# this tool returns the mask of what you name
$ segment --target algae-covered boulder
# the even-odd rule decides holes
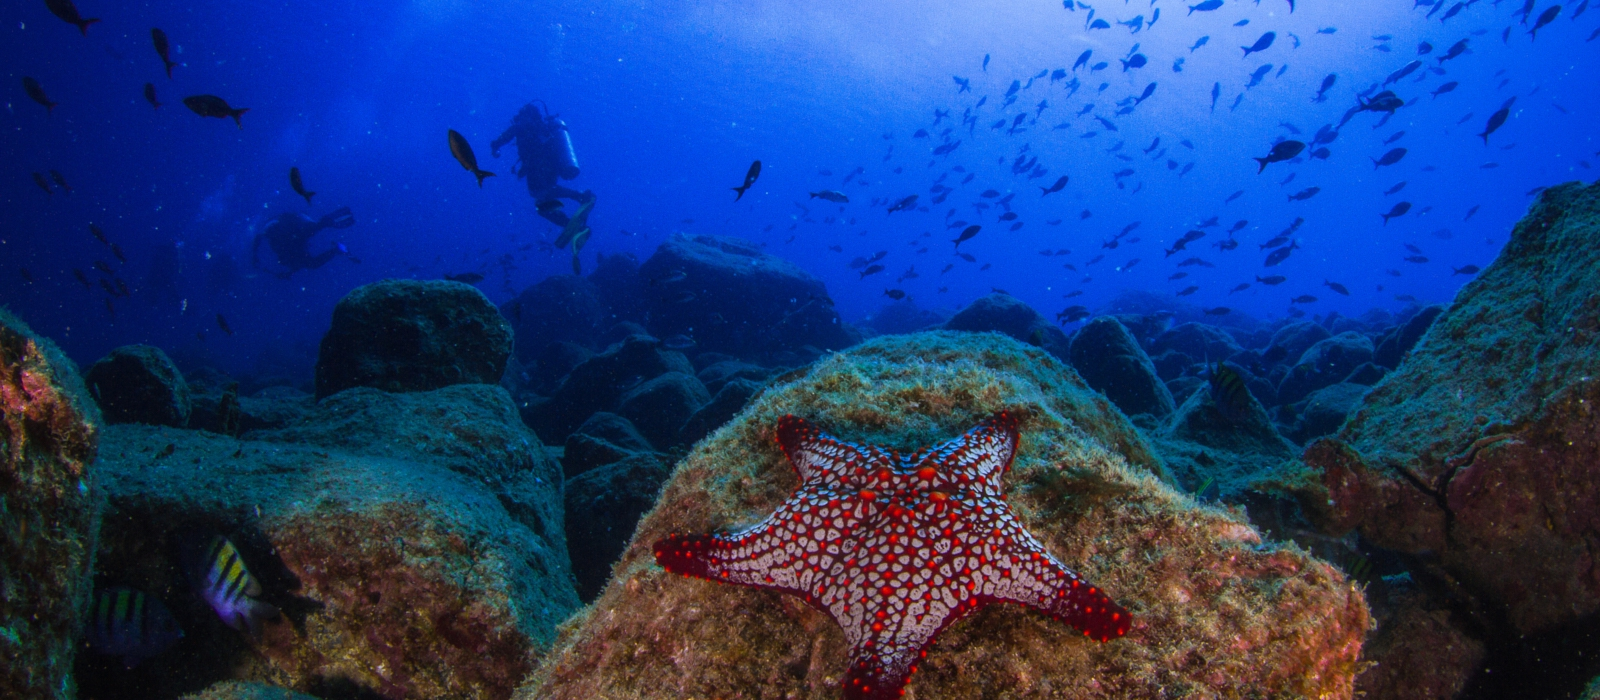
[[[342,697],[506,698],[553,640],[555,626],[578,606],[566,551],[559,469],[520,422],[503,389],[489,385],[463,385],[427,392],[392,394],[368,388],[351,389],[325,399],[299,422],[243,440],[202,432],[142,426],[112,426],[104,435],[99,463],[110,502],[97,569],[107,579],[164,595],[179,611],[198,600],[172,552],[210,533],[229,535],[264,588],[262,598],[284,610],[285,623],[269,624],[259,644],[222,625],[215,615],[185,618],[186,642],[171,654],[145,662],[171,673],[212,674],[211,678],[267,682],[318,695],[343,687]]]
[[[1274,333],[1269,343],[1269,350],[1273,355],[1280,356],[1293,365],[1311,346],[1333,336],[1328,330],[1319,324],[1307,321],[1299,321],[1285,324]]]
[[[679,430],[691,415],[711,399],[709,392],[693,375],[679,372],[669,372],[641,384],[628,392],[619,400],[617,413],[632,422],[651,443],[665,447],[676,444]]]
[[[1216,487],[1218,496],[1226,500],[1246,489],[1253,480],[1295,454],[1296,448],[1275,430],[1266,411],[1248,391],[1239,393],[1233,400],[1237,404],[1226,413],[1218,408],[1214,393],[1203,384],[1178,408],[1164,429],[1154,436],[1153,441],[1169,468],[1185,487],[1194,491],[1209,478]]]
[[[974,332],[995,332],[1042,348],[1059,359],[1067,360],[1070,342],[1065,334],[1030,306],[1007,293],[995,292],[977,299],[946,321],[942,327],[947,330]]]
[[[1317,390],[1337,384],[1349,376],[1359,367],[1372,359],[1373,347],[1370,339],[1358,333],[1348,332],[1316,342],[1302,354],[1278,386],[1278,399],[1284,403],[1295,403]]]
[[[1600,470],[1595,470],[1595,455],[1600,453],[1600,245],[1600,186],[1571,184],[1546,189],[1515,229],[1499,259],[1466,285],[1399,367],[1374,386],[1336,436],[1312,442],[1303,456],[1305,469],[1285,478],[1308,514],[1330,535],[1357,529],[1366,540],[1381,547],[1426,556],[1429,574],[1449,582],[1452,593],[1494,611],[1513,636],[1546,631],[1600,613],[1600,577],[1595,577],[1593,554],[1600,546]]]
[[[90,589],[90,573],[102,498],[90,468],[96,457],[100,416],[73,364],[53,343],[34,334],[25,323],[0,309],[0,460],[0,602],[0,697],[66,699],[76,697],[70,676]]]
[[[526,418],[529,425],[547,442],[559,443],[578,426],[597,411],[612,410],[627,391],[643,383],[670,372],[694,374],[693,366],[682,353],[664,348],[661,340],[649,336],[631,335],[578,365],[567,375],[551,399],[528,412]]]
[[[734,237],[674,234],[638,269],[649,290],[650,330],[661,338],[682,333],[694,339],[700,348],[749,359],[808,345],[826,349],[845,347],[856,340],[840,320],[823,282],[794,264],[763,252],[758,245]]]
[[[191,415],[191,393],[187,382],[170,358],[159,348],[146,345],[131,345],[117,348],[90,366],[84,378],[92,394],[96,397],[107,423],[138,423],[186,427]]]
[[[236,681],[223,681],[214,684],[201,691],[182,696],[181,700],[315,700],[315,697],[279,687],[259,683]]]
[[[515,333],[516,352],[520,360],[529,364],[537,363],[549,344],[572,343],[582,346],[593,345],[606,319],[606,313],[594,283],[577,275],[551,275],[527,288],[514,299],[504,305],[504,316],[509,319]]]
[[[611,567],[629,541],[639,518],[653,506],[661,486],[672,471],[663,455],[645,452],[629,456],[614,463],[589,470],[569,480],[565,486],[566,526],[573,558],[573,570],[579,596],[586,601],[591,601],[599,594],[610,575]]]
[[[1288,432],[1290,437],[1302,444],[1316,438],[1336,432],[1351,413],[1358,408],[1369,387],[1360,384],[1341,382],[1313,391],[1294,407],[1297,415],[1297,421],[1293,429]]]
[[[1115,318],[1101,317],[1089,322],[1073,336],[1070,347],[1070,359],[1073,366],[1090,387],[1102,392],[1127,415],[1146,413],[1163,418],[1173,412],[1174,405],[1173,397],[1157,375],[1153,364],[1133,336]]]
[[[1160,354],[1170,351],[1180,352],[1198,362],[1216,362],[1228,358],[1241,351],[1233,336],[1221,329],[1207,324],[1191,322],[1177,325],[1156,338],[1152,344],[1151,354]]]
[[[1430,305],[1414,315],[1403,324],[1392,329],[1382,337],[1376,345],[1373,362],[1390,370],[1398,367],[1405,354],[1411,351],[1433,323],[1446,308],[1442,305]]]
[[[470,285],[451,281],[387,280],[356,288],[335,306],[331,327],[321,342],[316,371],[316,394],[319,399],[348,388],[363,386],[393,392],[424,391],[461,383],[497,384],[512,350],[512,332],[509,324],[482,293]]]
[[[793,493],[799,481],[774,438],[779,417],[796,413],[844,440],[913,449],[944,442],[1002,409],[1021,419],[1021,442],[1004,486],[1012,508],[1048,551],[1131,610],[1134,626],[1127,636],[1104,644],[1019,606],[991,606],[950,627],[929,647],[910,688],[921,698],[1258,696],[1349,697],[1369,616],[1361,592],[1336,570],[1292,546],[1266,545],[1239,515],[1197,505],[1156,478],[1162,467],[1143,438],[1113,406],[1047,353],[997,335],[937,332],[879,338],[821,361],[801,375],[769,388],[728,425],[703,441],[677,466],[654,509],[643,519],[600,599],[566,627],[557,649],[519,698],[837,697],[845,668],[846,640],[834,622],[795,597],[669,574],[655,564],[651,545],[672,533],[724,532],[757,523]]]

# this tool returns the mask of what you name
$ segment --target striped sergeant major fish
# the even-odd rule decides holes
[[[248,569],[237,548],[225,537],[217,535],[211,538],[204,550],[204,556],[194,570],[195,586],[203,598],[226,624],[238,631],[247,632],[253,637],[260,637],[261,620],[275,618],[280,613],[273,605],[254,599],[262,593],[261,585]]]
[[[86,639],[91,650],[104,655],[122,657],[125,667],[131,669],[146,659],[159,655],[176,643],[185,635],[170,612],[157,598],[135,589],[119,586],[97,590],[92,601]]]

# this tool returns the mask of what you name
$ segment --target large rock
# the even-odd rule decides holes
[[[98,568],[104,577],[146,590],[172,592],[193,607],[195,593],[168,552],[209,532],[230,535],[265,588],[261,598],[284,610],[289,623],[269,624],[259,644],[220,624],[215,616],[185,627],[187,638],[173,653],[147,662],[170,674],[182,669],[203,679],[260,681],[320,694],[339,687],[344,697],[506,698],[552,641],[556,625],[580,605],[570,579],[557,470],[518,420],[499,386],[460,386],[399,396],[370,389],[353,389],[328,398],[302,423],[268,434],[274,441],[240,440],[208,433],[147,426],[112,426],[105,434],[101,458],[114,526],[104,533]]]
[[[1312,519],[1331,535],[1355,529],[1374,545],[1419,555],[1430,576],[1449,583],[1452,594],[1496,615],[1477,620],[1510,640],[1561,627],[1600,614],[1600,578],[1594,575],[1593,553],[1600,550],[1600,474],[1594,467],[1600,444],[1600,248],[1593,244],[1600,221],[1600,187],[1569,184],[1546,189],[1512,234],[1499,259],[1463,288],[1403,363],[1375,386],[1335,437],[1312,442],[1303,457],[1305,470],[1287,481]]]
[[[643,383],[670,372],[694,374],[693,366],[682,353],[664,348],[661,341],[649,336],[633,335],[610,347],[604,352],[582,362],[567,375],[551,399],[525,412],[525,418],[545,442],[559,443],[594,412],[614,409],[625,393]]]
[[[566,526],[573,555],[573,572],[580,598],[587,602],[597,597],[611,574],[611,568],[632,536],[638,519],[653,506],[661,486],[671,473],[670,463],[661,454],[645,452],[633,455],[613,463],[584,472],[567,482],[565,492],[567,520]]]
[[[1071,364],[1089,386],[1103,393],[1127,415],[1143,413],[1163,418],[1173,412],[1174,401],[1166,386],[1161,382],[1151,361],[1131,334],[1115,318],[1101,317],[1089,322],[1073,336],[1070,348]]]
[[[158,348],[146,345],[132,345],[117,348],[91,366],[84,378],[91,392],[97,399],[107,423],[138,423],[186,427],[191,414],[191,393],[187,381],[167,355]]]
[[[1159,336],[1153,341],[1151,351],[1153,355],[1174,351],[1184,354],[1196,362],[1212,363],[1224,360],[1238,353],[1241,349],[1232,335],[1221,329],[1207,324],[1191,322],[1177,325]]]
[[[995,332],[1044,349],[1060,360],[1067,361],[1070,342],[1065,334],[1028,305],[1006,293],[996,292],[977,299],[946,321],[943,328],[947,330],[974,332]]]
[[[627,419],[609,412],[597,412],[591,416],[566,439],[561,461],[565,476],[570,478],[592,469],[616,462],[638,453],[652,452],[654,448]]]
[[[1234,399],[1240,403],[1225,413],[1218,408],[1215,397],[1206,381],[1175,411],[1165,429],[1157,433],[1154,442],[1170,469],[1181,483],[1191,491],[1198,491],[1208,478],[1215,486],[1218,497],[1231,501],[1234,496],[1248,489],[1253,481],[1295,454],[1296,448],[1277,432],[1262,405],[1248,391]]]
[[[1317,343],[1332,337],[1331,333],[1321,325],[1306,321],[1298,321],[1285,324],[1274,333],[1268,345],[1268,355],[1292,365],[1310,348]]]
[[[90,466],[96,461],[100,416],[73,364],[52,342],[36,335],[23,322],[0,309],[0,455],[0,598],[0,697],[66,700],[77,696],[71,674],[90,592],[90,574],[103,497]]]
[[[1376,346],[1373,362],[1390,370],[1398,367],[1406,353],[1410,352],[1426,333],[1432,324],[1445,309],[1444,305],[1432,305],[1423,309],[1399,326],[1392,329],[1382,337]]]
[[[1347,382],[1340,382],[1311,392],[1306,398],[1294,406],[1297,420],[1295,426],[1289,432],[1289,437],[1302,444],[1316,438],[1335,433],[1351,413],[1358,408],[1369,386]]]
[[[316,394],[319,399],[348,388],[364,386],[392,392],[426,391],[456,384],[497,384],[513,347],[511,327],[484,295],[471,285],[450,281],[388,280],[356,288],[335,306],[331,327],[321,342],[316,371]]]
[[[678,443],[686,445],[692,445],[730,421],[753,397],[761,392],[763,385],[747,379],[735,379],[724,384],[708,403],[700,407],[685,423],[680,430]]]
[[[1315,343],[1302,354],[1278,386],[1278,398],[1281,403],[1295,403],[1317,390],[1342,382],[1360,367],[1372,359],[1373,347],[1371,340],[1365,336],[1354,332],[1346,332]]]
[[[1018,606],[992,606],[945,631],[919,663],[910,691],[923,698],[1252,696],[1349,697],[1369,616],[1361,592],[1334,569],[1295,548],[1262,543],[1242,516],[1197,505],[1153,476],[1161,467],[1142,437],[1112,405],[1045,352],[997,335],[940,332],[882,337],[814,364],[805,375],[769,388],[731,424],[700,443],[677,467],[653,510],[640,523],[601,597],[564,631],[559,647],[519,698],[836,697],[845,666],[845,639],[833,621],[795,597],[668,574],[653,562],[651,545],[671,533],[721,532],[755,523],[792,495],[798,480],[774,438],[774,424],[785,413],[798,413],[843,439],[912,449],[947,440],[1002,408],[1022,418],[1022,438],[1006,484],[1010,501],[1024,523],[1052,553],[1135,612],[1129,636],[1103,644]]]
[[[529,365],[539,363],[549,344],[572,343],[583,346],[593,345],[602,330],[610,324],[594,283],[587,279],[573,275],[553,275],[533,284],[502,307],[514,330],[516,351],[519,359]]]
[[[636,387],[623,396],[618,405],[617,414],[631,421],[652,444],[668,447],[676,444],[679,430],[691,415],[711,400],[709,392],[693,375],[679,372],[668,372]]]
[[[823,349],[838,349],[854,343],[856,337],[844,327],[822,282],[792,263],[764,253],[754,243],[731,237],[678,234],[667,240],[639,269],[650,293],[650,330],[661,338],[681,334],[692,338],[702,350],[728,353],[746,359],[758,359],[775,352],[809,345]]]

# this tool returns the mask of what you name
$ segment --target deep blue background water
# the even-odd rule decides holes
[[[1191,15],[1173,0],[1090,3],[1111,22],[1162,11],[1154,27],[1086,29],[1089,10],[1053,2],[307,3],[78,3],[85,16],[104,18],[84,35],[49,14],[41,0],[16,0],[0,6],[5,109],[0,116],[0,300],[83,363],[122,343],[152,342],[186,362],[214,362],[235,373],[285,373],[305,382],[334,303],[354,286],[380,279],[478,271],[497,304],[544,276],[570,273],[570,257],[539,246],[556,235],[510,172],[511,151],[491,160],[488,145],[523,103],[540,98],[569,123],[584,173],[573,185],[597,192],[593,237],[583,254],[629,252],[644,260],[673,231],[751,238],[824,279],[847,321],[859,321],[888,302],[884,290],[899,287],[921,306],[955,308],[1000,287],[1049,314],[1079,302],[1094,309],[1128,288],[1168,293],[1199,286],[1185,301],[1275,319],[1302,293],[1320,298],[1306,310],[1347,314],[1448,300],[1468,278],[1450,267],[1489,265],[1538,187],[1600,175],[1597,127],[1600,12],[1569,3],[1533,41],[1514,1],[1473,3],[1445,22],[1410,2],[1242,2]],[[320,215],[346,204],[360,217],[356,228],[317,237],[314,251],[342,240],[356,257],[284,280],[250,269],[249,241],[270,218],[288,210]],[[1332,158],[1256,168],[1275,140],[1335,123],[1360,94],[1413,59],[1422,40],[1433,44],[1422,69],[1390,86],[1409,104],[1379,129],[1379,115],[1358,114],[1330,146]],[[999,103],[1010,81],[1069,66],[1087,48],[1110,69],[1076,71],[1080,89],[1041,79],[1004,110]],[[248,109],[242,128],[186,111],[182,97],[210,92]],[[108,313],[103,290],[82,288],[71,270],[97,278],[95,259],[111,265],[133,290]],[[479,189],[448,153],[446,129],[466,134],[492,177]],[[970,206],[988,188],[1016,192],[1019,232]],[[1304,216],[1290,260],[1268,270],[1258,245]],[[934,110],[950,109],[961,145],[948,157],[932,157]],[[958,164],[978,175],[941,205],[928,205],[933,180]],[[984,223],[982,234],[961,246],[977,263],[952,258],[953,219]],[[1175,238],[1214,215],[1221,224],[1184,253],[1163,257]],[[169,81],[149,40],[151,26],[166,30],[179,65]],[[989,125],[1049,101],[1037,123],[1011,136]],[[1035,180],[1011,174],[1010,163],[1024,145],[1050,173]],[[886,272],[862,280],[847,261],[887,250]],[[916,194],[930,211],[888,213],[869,201]],[[1490,114],[1515,95],[1511,117],[1486,145],[1478,136]],[[50,115],[22,91],[21,76],[36,77],[59,106]],[[761,179],[739,203],[730,191],[754,158],[765,163]],[[74,190],[45,195],[29,173],[60,170]],[[1157,91],[1130,115],[1115,116],[1116,104],[1156,81]],[[1228,289],[1272,271],[1290,282],[1229,295]],[[291,165],[318,194],[310,207],[287,186]],[[88,233],[93,222],[129,254],[123,265]],[[1271,49],[1241,59],[1241,48],[1271,29],[1279,36]],[[841,208],[806,196],[820,189],[842,189],[853,201]],[[1370,160],[1398,145],[1410,151],[1401,163],[1376,170]],[[1168,281],[1191,253],[1217,265]],[[1150,65],[1123,72],[1119,62],[1137,42]],[[1465,37],[1472,51],[1434,70],[1446,48]],[[973,134],[958,122],[964,110],[985,96]],[[1212,248],[1242,218],[1237,251]],[[1134,220],[1142,224],[1113,251],[1100,246]],[[1311,101],[1326,74],[1339,75],[1324,104]],[[1036,188],[1070,175],[1066,190],[1041,199]],[[1380,215],[1402,200],[1414,208],[1385,226]],[[166,106],[154,111],[140,93],[152,81]],[[1404,263],[1406,242],[1421,248],[1430,263]],[[1245,90],[1252,71],[1272,63],[1261,85]],[[1322,190],[1307,202],[1286,200],[1311,185]],[[972,93],[958,93],[952,75],[971,79]],[[1334,295],[1322,281],[1343,283],[1352,296]],[[235,335],[220,333],[215,314],[225,314]],[[1436,98],[1429,94],[1449,80],[1460,87]],[[1133,168],[1120,190],[1112,172]]]

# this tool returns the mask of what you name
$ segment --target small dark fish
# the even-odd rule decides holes
[[[1250,283],[1241,283],[1229,291],[1229,295],[1246,290],[1250,287]]]
[[[297,167],[291,167],[289,174],[289,181],[293,190],[307,201],[309,206],[312,202],[312,197],[317,193],[314,191],[307,191],[304,187],[300,171]]]
[[[1429,258],[1421,255],[1414,255],[1404,258],[1405,261],[1417,264],[1424,264],[1429,262]]]
[[[1337,74],[1330,74],[1324,78],[1315,98],[1314,97],[1313,102],[1321,103],[1326,100],[1325,94],[1335,83],[1337,79]]]
[[[89,24],[101,22],[99,18],[83,18],[71,0],[45,0],[46,5],[50,12],[67,23],[75,25],[80,29],[80,33],[86,36]]]
[[[59,171],[52,169],[49,172],[53,182],[64,190],[67,194],[71,194],[72,189],[63,176]]]
[[[1207,44],[1209,40],[1209,35],[1206,35],[1199,38],[1189,49],[1191,53],[1201,47]]]
[[[888,289],[883,293],[887,296],[896,301],[904,299],[907,295],[902,289]]]
[[[844,193],[834,190],[821,190],[823,191],[809,193],[811,198],[821,198],[827,201],[839,203],[848,203],[849,199]]]
[[[234,333],[228,323],[225,317],[219,312],[216,316],[216,322],[220,329],[227,335],[231,337]]]
[[[204,94],[184,98],[183,103],[196,114],[203,117],[218,118],[233,118],[238,126],[242,131],[242,122],[240,117],[250,109],[248,108],[233,109],[224,99],[214,95]],[[459,137],[457,134],[452,140],[452,146],[454,146],[454,138]]]
[[[1289,246],[1276,249],[1269,254],[1263,265],[1267,267],[1275,266],[1281,263],[1289,257],[1293,250],[1298,248],[1298,242],[1292,242]]]
[[[1066,308],[1056,314],[1057,321],[1064,324],[1080,321],[1089,317],[1091,314],[1087,307],[1080,305],[1074,305]]]
[[[1309,295],[1299,295],[1290,300],[1290,304],[1301,304],[1314,303],[1318,300],[1315,296]]]
[[[32,175],[36,185],[48,194],[53,194],[53,191],[45,175],[38,172],[33,172]]]
[[[110,243],[109,246],[113,254],[120,262],[125,264],[127,262],[127,258],[121,248],[115,243]]]
[[[1041,197],[1048,195],[1048,194],[1061,191],[1069,181],[1068,176],[1063,175],[1051,186],[1048,188],[1042,187],[1040,188],[1042,192]]]
[[[1508,118],[1511,105],[1508,104],[1500,109],[1493,113],[1487,122],[1485,129],[1479,136],[1483,139],[1485,146],[1488,146],[1488,137],[1502,126]]]
[[[476,272],[465,272],[467,273],[447,274],[443,276],[445,280],[458,282],[470,285],[474,285],[484,280],[485,276]]]
[[[1441,65],[1444,61],[1455,58],[1467,52],[1469,39],[1464,38],[1454,44],[1442,55],[1437,59]]]
[[[1465,274],[1470,275],[1478,273],[1480,270],[1479,266],[1469,264],[1461,268],[1453,268],[1453,274],[1459,275],[1460,274]]]
[[[152,28],[151,33],[153,44],[156,51],[163,62],[167,76],[171,79],[172,75],[172,69],[176,64],[169,59],[170,47],[168,39],[164,31],[158,28]]]
[[[1081,67],[1087,66],[1092,54],[1092,50],[1085,50],[1080,55],[1073,65],[1071,71],[1076,72]]]
[[[1198,286],[1192,285],[1174,294],[1180,297],[1191,295],[1199,290]]]
[[[1147,65],[1147,58],[1141,53],[1136,53],[1128,59],[1122,61],[1123,67],[1123,71],[1126,72],[1131,68],[1140,68]]]
[[[482,188],[483,181],[486,177],[495,176],[494,172],[484,171],[479,168],[475,155],[467,139],[455,130],[451,129],[448,132],[448,140],[451,153],[460,165],[475,176],[479,187]]]
[[[1210,316],[1220,316],[1229,314],[1232,310],[1227,307],[1216,307],[1204,309],[1203,314]]]
[[[1402,148],[1393,148],[1378,159],[1372,159],[1375,165],[1375,169],[1397,163],[1406,155],[1408,149]]]
[[[1413,60],[1401,68],[1391,73],[1381,85],[1386,86],[1399,80],[1409,75],[1422,66],[1422,60]]]
[[[865,268],[860,274],[860,279],[864,279],[867,276],[883,272],[886,268],[880,264],[874,264]]]
[[[1324,285],[1333,291],[1344,296],[1350,296],[1348,289],[1341,284],[1325,280]]]
[[[1546,9],[1537,19],[1534,26],[1529,33],[1535,41],[1537,31],[1554,21],[1561,11],[1562,7],[1559,5],[1555,5]]]
[[[1409,211],[1412,206],[1410,202],[1403,201],[1394,205],[1388,213],[1381,215],[1384,221],[1385,226],[1389,219],[1403,215]]]
[[[59,104],[50,100],[39,83],[34,78],[27,76],[22,76],[21,80],[27,95],[36,102],[46,107],[48,112],[53,113],[53,108]]]
[[[1240,190],[1233,193],[1228,197],[1225,200],[1224,204],[1230,203],[1243,195],[1245,191],[1244,190]]]
[[[1244,53],[1244,57],[1248,57],[1249,54],[1266,50],[1272,45],[1276,37],[1275,32],[1270,31],[1265,33],[1251,46],[1240,46]]]
[[[121,657],[125,668],[132,669],[147,659],[161,654],[179,641],[185,635],[170,611],[156,598],[134,589],[121,586],[96,590],[91,602],[85,634],[89,649],[102,655]]]
[[[1300,154],[1307,147],[1303,141],[1287,140],[1274,145],[1267,156],[1253,159],[1258,161],[1259,166],[1258,173],[1263,172],[1267,164],[1289,160]]]
[[[1311,198],[1320,192],[1320,187],[1313,186],[1305,189],[1293,195],[1288,196],[1288,201],[1304,201]]]
[[[92,286],[84,272],[80,269],[74,268],[73,271],[74,277],[87,289],[92,291]]]
[[[914,209],[919,195],[914,194],[899,200],[889,207],[887,211],[890,214],[899,211]]]
[[[1223,0],[1206,0],[1196,5],[1192,5],[1188,6],[1190,16],[1196,11],[1207,12],[1217,10],[1223,6]]]
[[[257,599],[263,592],[260,583],[247,567],[239,551],[227,538],[217,535],[212,537],[204,549],[203,556],[190,564],[189,570],[192,584],[202,597],[228,626],[259,638],[262,620],[278,617],[278,609]]]
[[[958,249],[960,243],[969,240],[977,235],[981,229],[981,226],[974,224],[966,227],[953,242]]]
[[[1417,56],[1426,55],[1432,52],[1433,47],[1429,42],[1424,41],[1419,43],[1417,50]]]
[[[1406,187],[1408,181],[1402,181],[1397,183],[1383,193],[1385,196],[1392,195],[1399,192]]]
[[[971,91],[969,79],[965,79],[958,76],[952,76],[955,83],[959,86],[958,93]]]
[[[155,86],[151,83],[146,83],[143,92],[145,99],[151,104],[153,108],[159,109],[162,105],[158,100]]]
[[[761,171],[761,161],[755,160],[749,167],[745,176],[744,181],[742,186],[729,188],[737,193],[735,202],[739,201],[743,195],[753,184],[757,179]]]

